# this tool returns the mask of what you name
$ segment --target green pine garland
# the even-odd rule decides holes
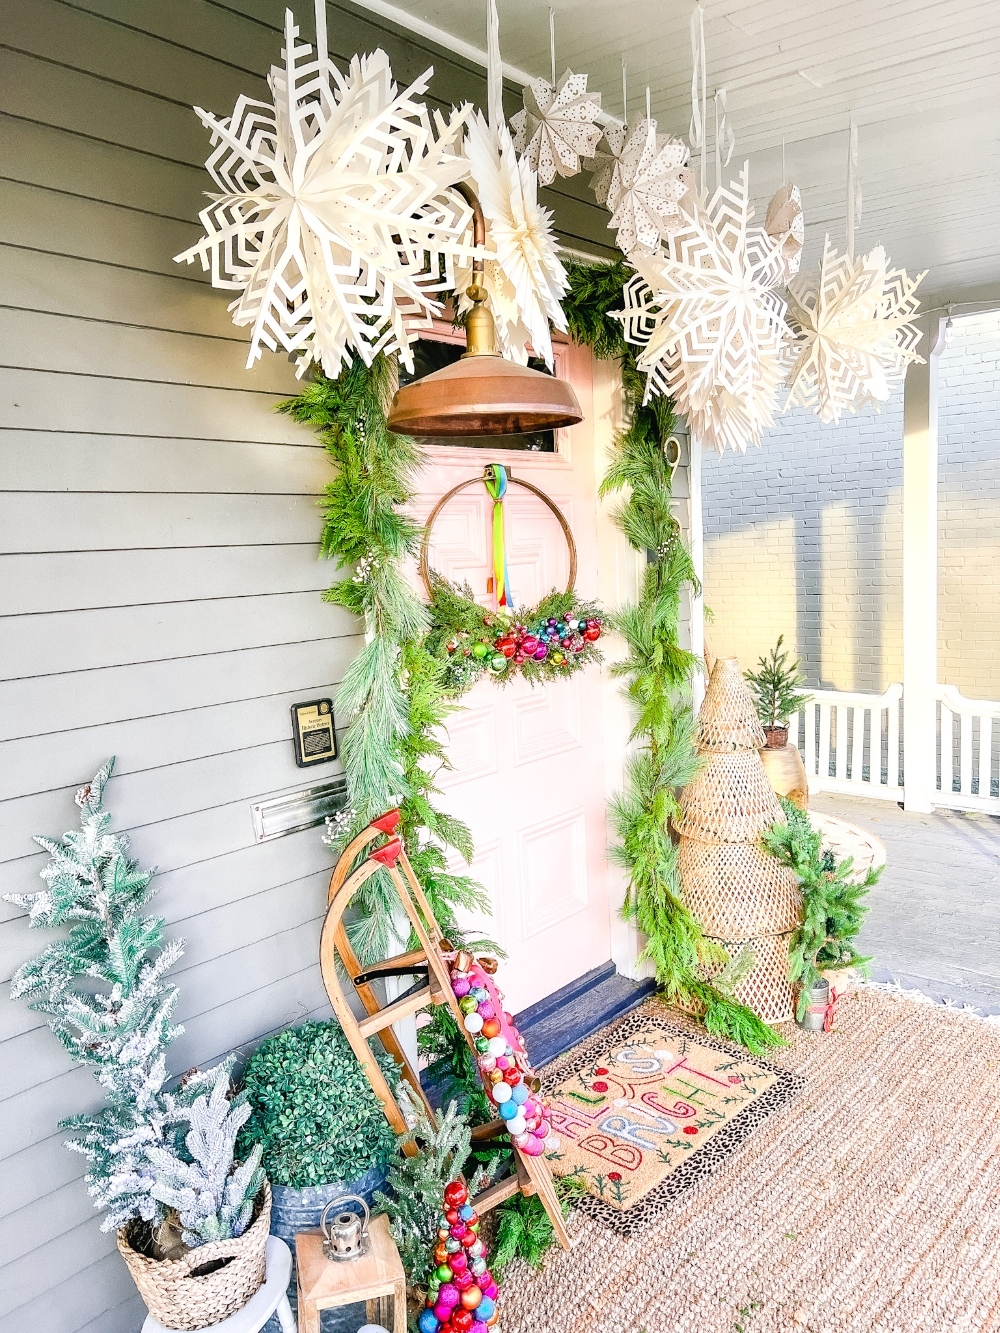
[[[344,674],[337,705],[351,720],[341,745],[350,805],[336,842],[342,847],[374,818],[397,805],[401,812],[401,831],[411,861],[443,931],[455,941],[466,942],[456,919],[456,909],[488,910],[488,898],[479,883],[446,869],[448,848],[470,861],[474,846],[467,826],[436,808],[433,771],[448,762],[439,738],[441,726],[458,704],[446,681],[446,665],[424,648],[431,617],[402,573],[402,563],[419,551],[420,526],[403,511],[413,494],[412,480],[423,459],[414,441],[387,430],[386,415],[396,386],[395,364],[380,354],[369,369],[358,359],[334,381],[321,375],[278,409],[318,430],[336,471],[325,492],[321,553],[356,571],[335,583],[323,597],[364,618],[369,641]],[[378,961],[390,952],[395,894],[387,875],[372,875],[356,896],[348,930],[361,963]]]
[[[591,346],[597,356],[620,361],[627,424],[613,442],[610,465],[599,490],[603,497],[624,490],[627,495],[614,517],[632,548],[647,555],[647,564],[638,601],[614,612],[611,626],[625,638],[629,655],[611,671],[625,680],[625,692],[636,716],[632,736],[639,746],[626,765],[624,789],[610,802],[610,816],[618,839],[612,854],[629,876],[629,892],[623,911],[647,937],[642,957],[651,960],[667,1000],[698,1009],[709,1032],[736,1040],[755,1053],[784,1043],[780,1035],[706,978],[706,970],[726,963],[725,951],[705,938],[699,925],[681,901],[676,847],[670,836],[670,820],[677,811],[676,791],[692,779],[698,765],[692,740],[692,715],[682,695],[697,661],[678,645],[681,590],[697,578],[671,510],[671,473],[663,447],[675,425],[671,401],[657,395],[643,405],[645,380],[612,312],[622,304],[622,287],[632,274],[627,264],[620,260],[602,265],[569,264],[571,290],[564,303],[572,337]]]
[[[809,1003],[809,992],[826,970],[863,966],[871,960],[856,952],[853,941],[860,931],[868,908],[862,901],[880,877],[882,868],[870,869],[860,881],[855,878],[852,857],[838,863],[832,852],[822,850],[822,835],[811,825],[808,815],[783,797],[781,803],[787,822],[774,824],[762,837],[765,848],[796,873],[803,896],[803,923],[793,936],[790,949],[789,981],[798,986],[797,1015],[801,1019]]]

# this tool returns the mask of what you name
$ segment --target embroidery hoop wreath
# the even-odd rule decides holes
[[[418,569],[429,599],[432,627],[425,644],[430,654],[447,662],[448,685],[457,693],[464,693],[486,674],[502,685],[519,676],[535,685],[566,677],[603,658],[595,643],[604,626],[604,613],[596,603],[580,601],[575,594],[577,555],[574,538],[564,515],[552,499],[532,483],[516,477],[507,469],[508,484],[523,487],[541,500],[556,517],[567,544],[570,567],[566,590],[553,590],[534,607],[503,607],[493,610],[477,603],[468,584],[451,583],[431,567],[429,559],[430,541],[434,523],[449,501],[460,492],[483,482],[488,474],[488,466],[482,475],[461,481],[437,501],[423,529]],[[552,638],[551,620],[563,625],[574,622],[561,637]],[[533,655],[539,646],[547,648],[540,661]],[[522,651],[525,644],[534,640],[533,651]]]

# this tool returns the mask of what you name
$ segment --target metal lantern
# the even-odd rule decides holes
[[[367,1253],[370,1247],[370,1237],[368,1229],[370,1213],[367,1203],[360,1195],[347,1194],[333,1200],[325,1207],[320,1220],[320,1228],[323,1235],[323,1253],[328,1259],[340,1262],[351,1261]],[[363,1218],[353,1211],[349,1211],[345,1206],[351,1203],[359,1203],[364,1213]],[[334,1216],[330,1220],[330,1212],[334,1210]]]
[[[486,306],[487,293],[482,284],[484,259],[473,260],[473,281],[466,294],[474,304],[465,319],[467,351],[459,361],[398,389],[387,418],[389,430],[412,436],[497,436],[535,432],[573,425],[583,420],[583,413],[570,383],[506,360],[496,351],[494,318]],[[480,250],[485,244],[485,220],[477,197],[466,183],[454,186],[473,207],[474,243]]]

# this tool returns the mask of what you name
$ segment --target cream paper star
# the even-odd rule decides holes
[[[643,347],[637,364],[647,375],[646,400],[655,393],[673,397],[678,410],[686,417],[696,439],[722,453],[727,446],[740,453],[751,443],[759,446],[764,429],[773,424],[774,399],[782,376],[784,344],[788,335],[784,303],[774,289],[782,280],[783,265],[780,252],[762,228],[748,226],[753,213],[748,197],[748,168],[745,164],[738,181],[717,190],[709,202],[702,193],[691,190],[681,202],[681,226],[667,237],[657,257],[634,259],[637,272],[625,287],[624,327],[626,339]]]
[[[606,204],[613,214],[608,227],[617,231],[617,244],[626,256],[655,254],[661,238],[667,236],[681,221],[679,201],[693,185],[693,175],[687,167],[688,149],[682,142],[657,133],[657,120],[644,118],[636,121],[630,130],[609,182]]]
[[[765,219],[765,230],[779,248],[783,260],[785,282],[799,271],[804,240],[804,220],[800,191],[793,183],[783,184],[769,202]]]
[[[605,125],[603,141],[594,154],[584,165],[593,173],[590,184],[599,204],[607,206],[609,193],[616,175],[618,165],[625,143],[628,128],[623,124],[613,122]]]
[[[331,378],[357,354],[369,365],[378,352],[394,353],[412,367],[411,340],[442,308],[433,294],[453,289],[455,262],[472,254],[466,236],[472,211],[449,186],[468,175],[457,141],[471,107],[432,120],[419,96],[427,90],[431,69],[400,94],[392,80],[388,57],[382,50],[353,60],[343,76],[327,56],[324,0],[317,0],[317,53],[300,41],[291,11],[286,11],[284,65],[272,67],[268,80],[274,105],[241,97],[227,120],[194,108],[212,135],[214,150],[205,165],[220,191],[200,216],[206,235],[176,259],[211,268],[213,285],[242,293],[230,306],[235,324],[252,328],[248,369],[266,349],[299,354],[297,374],[316,361]]]
[[[537,178],[526,158],[518,159],[507,127],[502,122],[492,126],[480,111],[469,119],[464,146],[471,177],[487,223],[484,283],[494,316],[498,341],[505,356],[526,365],[529,347],[552,368],[553,361],[549,321],[562,332],[568,328],[559,298],[569,289],[569,280],[558,256],[550,212],[537,203]],[[464,293],[472,278],[471,263],[456,272],[457,289],[460,293],[459,313],[464,314],[472,304]]]
[[[836,253],[827,236],[819,271],[800,275],[788,284],[788,316],[795,339],[791,349],[793,360],[786,380],[789,391],[786,407],[796,404],[812,408],[824,423],[838,423],[843,412],[855,413],[868,403],[876,409],[891,396],[893,383],[901,380],[909,364],[923,360],[915,350],[922,333],[909,322],[920,304],[914,293],[925,272],[912,279],[901,269],[892,269],[881,245],[857,259]]]
[[[511,127],[515,132],[513,140],[515,150],[526,158],[543,186],[549,185],[556,175],[569,178],[581,170],[581,158],[592,158],[602,135],[602,129],[593,123],[601,108],[601,95],[587,93],[588,76],[567,69],[555,88],[544,79],[533,80],[524,90],[524,108],[511,118]]]

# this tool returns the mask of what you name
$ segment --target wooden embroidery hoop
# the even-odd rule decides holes
[[[419,559],[419,573],[428,597],[434,596],[430,578],[429,551],[430,537],[434,523],[442,510],[451,499],[460,492],[474,485],[481,484],[487,479],[491,465],[487,465],[481,476],[470,478],[456,485],[438,500],[431,511],[424,528]],[[561,510],[548,495],[532,483],[513,476],[509,467],[502,465],[506,473],[508,483],[522,487],[538,497],[556,517],[566,541],[569,554],[569,573],[566,591],[572,593],[575,586],[577,570],[577,549],[571,530]]]

